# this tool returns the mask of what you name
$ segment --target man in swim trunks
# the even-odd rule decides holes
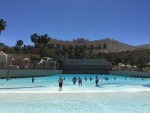
[[[82,84],[82,78],[78,77],[78,85],[81,86]]]
[[[62,91],[63,80],[61,76],[60,77],[58,81],[59,85],[59,91]]]
[[[73,85],[76,85],[76,82],[77,78],[75,77],[71,80],[73,81]]]

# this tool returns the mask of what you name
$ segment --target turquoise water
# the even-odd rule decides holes
[[[63,85],[63,91],[79,91],[92,92],[96,91],[103,92],[113,92],[132,91],[141,91],[150,90],[150,80],[149,78],[142,80],[142,78],[131,78],[122,76],[106,75],[97,75],[100,79],[100,82],[98,87],[95,86],[95,77],[96,75],[74,74],[63,74],[60,76],[65,77],[65,79]],[[1,79],[0,82],[0,91],[38,91],[45,92],[43,91],[57,92],[58,90],[58,80],[60,75],[54,75],[56,76],[40,77],[35,78],[35,82],[34,83],[30,82],[33,80],[30,78],[11,79],[8,81],[5,80],[7,79]],[[78,86],[78,82],[75,86],[74,84],[73,86],[72,79],[74,76],[79,77],[79,76],[82,77],[83,81],[82,79],[83,82],[81,87]],[[109,79],[108,81],[104,80],[104,77],[108,77]],[[87,81],[84,80],[85,75],[87,77]],[[91,76],[93,79],[91,82],[89,79]],[[114,81],[114,77],[116,78]]]
[[[70,75],[66,74],[62,74],[61,76],[65,78],[62,91],[58,91],[58,80],[60,75],[50,76],[46,77],[39,77],[35,78],[35,82],[33,84],[31,78],[15,79],[11,79],[7,82],[4,78],[0,80],[0,113],[150,113],[150,79],[142,80],[142,78],[131,78],[122,76],[106,75],[97,75],[100,79],[99,87],[95,86],[95,75],[87,75],[75,74],[77,75],[72,74]],[[79,87],[78,84],[74,85],[73,86],[72,79],[74,76],[78,77],[82,77],[83,81],[83,85]],[[110,79],[108,81],[104,80],[104,77],[108,77]],[[88,80],[86,82],[83,78],[86,76]],[[89,79],[91,76],[93,79],[91,82]],[[116,78],[114,81],[114,77]]]
[[[72,94],[62,94],[64,93],[58,94],[0,94],[0,113],[150,113],[150,93],[140,92],[138,93],[96,93],[88,94],[90,93]]]

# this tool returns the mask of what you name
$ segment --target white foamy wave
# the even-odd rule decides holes
[[[150,92],[150,89],[125,89],[123,90],[96,90],[98,91],[94,90],[87,90],[83,91],[85,90],[80,91],[82,90],[78,91],[80,90],[76,91],[71,91],[67,90],[69,91],[66,90],[62,91],[64,90],[60,91],[33,91],[29,90],[19,91],[15,90],[17,91],[0,91],[0,93],[4,93],[8,94],[6,93],[10,94],[8,93],[19,94],[31,94],[29,93],[33,94],[31,93],[40,94],[44,94],[55,93],[59,93],[57,94],[62,93],[67,93],[65,94],[70,93],[123,93],[132,92],[130,93],[135,92]]]

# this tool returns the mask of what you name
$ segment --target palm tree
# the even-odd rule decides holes
[[[39,37],[37,34],[38,33],[35,33],[30,36],[31,40],[34,44],[35,48],[37,45],[37,41]]]
[[[51,38],[47,36],[49,35],[45,34],[40,36],[36,34],[38,33],[33,33],[35,34],[32,34],[30,38],[31,38],[31,41],[36,45],[34,45],[36,48],[37,44],[40,46],[44,46],[45,47],[47,45]]]
[[[103,44],[103,49],[106,49],[107,47],[107,45],[105,44]]]
[[[0,33],[1,35],[1,31],[4,30],[5,30],[6,25],[6,21],[5,21],[2,19],[0,19]]]
[[[64,57],[65,59],[66,55],[67,50],[68,51],[66,46],[64,44],[62,47],[62,54]]]
[[[74,46],[70,45],[68,47],[68,58],[71,59],[73,58],[73,47]]]
[[[99,43],[98,49],[102,49],[101,43],[100,45]]]
[[[81,59],[86,57],[86,53],[87,47],[86,45],[80,45],[79,48],[80,48],[79,52],[80,56]]]
[[[92,45],[91,44],[88,48],[88,50],[92,53],[94,49],[94,46]]]
[[[85,52],[87,50],[87,46],[85,45],[81,45],[81,47]]]
[[[75,55],[76,59],[79,59],[80,54],[79,53],[80,50],[79,45],[76,45],[74,48],[74,57]]]
[[[145,55],[147,60],[147,64],[150,60],[149,61],[150,53],[150,49],[146,49],[148,50],[145,50],[145,54],[147,55]]]
[[[94,47],[95,46],[91,45],[88,47],[89,53],[90,58],[91,58],[93,53]]]
[[[23,53],[26,54],[27,52],[27,46],[25,44],[22,49]]]
[[[19,53],[21,50],[21,46],[23,45],[23,41],[22,40],[18,40],[16,43],[15,50]]]
[[[22,40],[18,40],[16,45],[20,47],[23,45],[23,41]]]
[[[48,43],[50,39],[47,34],[43,34],[45,35],[38,36],[37,40],[39,51],[40,49],[40,55],[44,56],[48,55]]]
[[[56,48],[60,49],[60,44],[56,44]]]
[[[58,56],[60,56],[61,50],[60,48],[56,46],[55,48],[54,46],[54,53]]]
[[[54,44],[52,43],[47,45],[48,47],[48,49],[54,49]]]
[[[50,39],[47,34],[45,34],[41,36],[42,45],[44,45],[45,47],[46,43],[47,45]]]
[[[73,50],[73,46],[71,45],[70,45],[67,47],[69,48],[67,49],[72,51]]]
[[[30,45],[24,45],[22,48],[23,53],[28,54],[26,53],[31,53],[31,51],[34,47]]]

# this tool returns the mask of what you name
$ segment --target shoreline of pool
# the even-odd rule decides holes
[[[103,91],[28,91],[30,90],[22,91],[0,91],[0,94],[61,94],[61,93],[65,94],[84,93],[90,94],[91,93],[133,93],[146,92],[150,92],[150,89],[147,89],[143,90],[135,90],[131,91],[131,90],[126,91],[128,90],[114,91],[109,90]]]

